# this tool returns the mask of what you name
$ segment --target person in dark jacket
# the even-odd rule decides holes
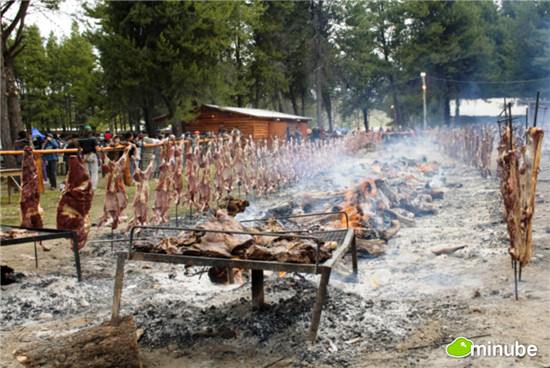
[[[46,164],[46,174],[50,183],[50,189],[54,191],[57,187],[57,179],[56,181],[57,173],[57,167],[59,159],[59,155],[56,153],[47,153],[42,155],[42,159]],[[54,139],[53,135],[49,133],[46,137],[43,145],[42,149],[46,150],[50,150],[59,149],[59,142]]]

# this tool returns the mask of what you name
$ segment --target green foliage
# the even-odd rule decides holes
[[[82,34],[75,24],[69,37],[57,38],[52,34],[44,42],[35,26],[25,28],[25,48],[14,60],[22,116],[25,124],[43,128],[74,127],[90,122],[104,129],[115,123],[134,128],[144,119],[148,130],[155,131],[152,117],[167,114],[175,130],[181,130],[181,122],[192,119],[194,108],[204,103],[274,109],[299,115],[317,115],[321,122],[320,95],[329,118],[336,111],[343,117],[367,116],[374,109],[384,111],[398,124],[414,124],[422,114],[421,71],[427,73],[429,121],[438,122],[449,121],[449,103],[450,99],[507,96],[532,97],[538,88],[545,98],[549,92],[550,55],[550,1],[507,1],[499,3],[487,1],[361,1],[309,0],[288,2],[270,1],[249,2],[243,1],[99,1],[86,11],[97,23],[97,27]]]

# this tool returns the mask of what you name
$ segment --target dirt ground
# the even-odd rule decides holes
[[[349,258],[331,277],[328,298],[323,311],[317,342],[307,342],[306,336],[319,277],[290,274],[280,278],[268,274],[265,280],[267,311],[259,312],[250,309],[250,279],[235,285],[214,285],[193,268],[132,262],[127,263],[123,295],[122,314],[133,314],[140,335],[140,352],[144,367],[371,367],[441,366],[450,367],[550,367],[550,192],[550,152],[547,145],[541,162],[533,230],[535,250],[532,262],[523,271],[518,300],[514,297],[514,274],[507,251],[508,240],[505,225],[500,222],[501,207],[498,181],[493,178],[483,179],[475,169],[441,156],[436,146],[427,144],[413,153],[407,151],[406,156],[430,157],[439,163],[445,197],[437,202],[438,214],[418,217],[414,226],[405,226],[389,241],[386,254],[380,257],[360,259],[358,276],[351,279]],[[38,250],[39,266],[35,269],[33,244],[0,247],[1,262],[15,269],[19,282],[1,287],[0,368],[20,367],[12,355],[12,349],[72,333],[110,318],[116,258],[108,243],[88,243],[81,253],[84,282],[76,282],[73,254],[69,251],[68,240],[48,241],[51,251]],[[458,337],[465,337],[477,344],[536,345],[537,356],[509,357],[468,357],[460,359],[447,356],[445,347]],[[435,255],[431,250],[461,245],[466,247],[448,255]],[[93,228],[90,240],[102,240],[111,230]],[[400,156],[405,146],[386,147],[386,157]],[[389,277],[382,285],[375,285],[372,279],[383,272]],[[360,159],[371,164],[376,156],[368,152]],[[275,202],[289,195],[284,193],[264,200]],[[115,251],[125,250],[125,243],[114,242]]]

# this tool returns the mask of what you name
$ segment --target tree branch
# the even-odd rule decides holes
[[[2,7],[2,11],[1,9],[0,14],[2,17],[3,18],[5,14],[9,9],[15,2],[15,0],[9,0],[11,1],[7,1]]]
[[[2,34],[2,37],[6,40],[7,40],[19,22],[21,22],[21,26],[18,32],[18,35],[23,27],[25,17],[29,6],[30,0],[22,0],[18,12],[16,16],[12,22],[5,30]]]

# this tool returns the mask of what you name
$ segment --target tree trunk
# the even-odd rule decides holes
[[[27,367],[60,368],[101,367],[142,367],[141,363],[136,333],[132,316],[127,315],[119,319],[118,323],[111,321],[104,322],[98,326],[85,329],[67,336],[58,337],[51,341],[31,343],[13,352],[15,359],[21,364]]]
[[[1,81],[2,104],[1,137],[2,149],[9,150],[14,148],[14,143],[17,138],[17,133],[23,129],[22,121],[19,111],[19,106],[17,98],[17,90],[13,73],[13,67],[11,58],[2,56],[2,83]],[[12,155],[5,155],[4,158],[5,166],[8,168],[16,168],[16,157]]]
[[[327,113],[328,123],[329,127],[329,131],[333,131],[332,111],[332,109],[330,95],[327,89],[326,88],[323,94],[323,100],[325,108],[325,110]]]
[[[144,98],[142,108],[143,115],[145,122],[145,128],[149,135],[150,137],[154,133],[156,128],[154,127],[151,114],[150,104],[147,98]]]
[[[368,113],[368,109],[366,108],[362,108],[363,118],[363,120],[366,132],[367,131],[369,131]]]
[[[305,116],[305,108],[306,92],[307,91],[303,90],[301,92],[301,104],[302,102],[301,109],[301,116]]]
[[[322,97],[322,83],[321,78],[322,80],[320,65],[316,70],[315,75],[316,83],[316,91],[315,89],[316,97],[316,109],[317,125],[319,128],[323,128],[322,113],[323,100]]]
[[[297,100],[296,97],[296,92],[292,86],[289,89],[289,95],[291,102],[293,110],[293,113],[296,115],[300,115],[299,113]]]

